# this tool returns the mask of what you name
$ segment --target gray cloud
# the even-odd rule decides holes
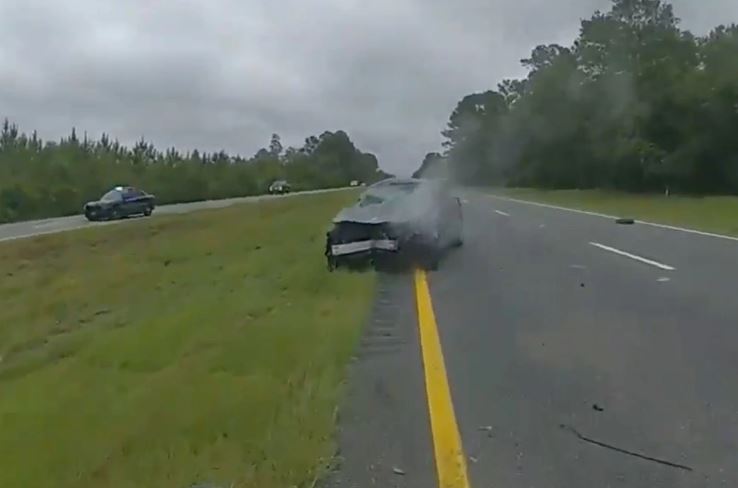
[[[518,62],[537,44],[555,42],[570,44],[577,32],[580,19],[608,6],[608,0],[374,0],[370,2],[354,0],[213,0],[206,2],[191,0],[3,0],[0,4],[0,29],[4,34],[0,50],[0,110],[27,130],[38,129],[42,137],[55,138],[67,134],[72,126],[96,135],[105,130],[128,143],[144,135],[160,146],[230,151],[250,155],[267,143],[271,132],[279,132],[287,144],[299,145],[306,136],[325,130],[346,129],[361,148],[375,152],[386,170],[407,173],[415,169],[426,152],[440,147],[439,132],[461,95],[495,86],[503,78],[523,74]],[[738,21],[738,3],[733,0],[678,0],[673,3],[685,26],[700,34],[717,24]]]

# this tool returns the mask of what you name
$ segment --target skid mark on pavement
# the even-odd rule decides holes
[[[444,488],[469,488],[466,461],[456,420],[439,336],[426,275],[424,271],[419,270],[415,271],[415,282],[418,318],[427,397],[439,487]]]

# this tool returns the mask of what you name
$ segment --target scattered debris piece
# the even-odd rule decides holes
[[[580,287],[583,288],[585,287],[585,283],[581,282],[583,283],[580,283]]]
[[[604,412],[604,408],[603,408],[596,403],[592,405],[592,409],[598,412]]]
[[[687,466],[656,458],[620,448],[612,445],[589,438],[583,435],[573,427],[565,424],[560,424],[560,428],[572,434],[580,440],[588,443],[624,454],[642,459],[674,468],[692,472],[693,468]]]
[[[398,467],[394,467],[393,470],[393,472],[394,474],[403,476],[407,473],[404,470]]]
[[[619,218],[615,220],[617,224],[626,225],[633,225],[635,222],[636,221],[632,218]]]
[[[480,426],[478,430],[486,432],[488,438],[493,438],[494,436],[493,427],[491,426]]]
[[[669,282],[670,280],[670,278],[666,277],[661,277],[656,281],[661,282]]]
[[[473,456],[469,456],[469,460],[473,463],[477,463],[478,462],[478,458],[477,458]]]

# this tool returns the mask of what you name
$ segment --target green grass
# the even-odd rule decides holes
[[[326,225],[337,210],[356,196],[352,192],[300,197],[178,216],[169,216],[0,244],[0,486],[4,488],[64,487],[189,487],[199,482],[225,487],[273,487],[310,486],[332,455],[334,419],[346,367],[373,299],[374,277],[370,274],[328,273],[322,255]]]
[[[528,189],[494,189],[494,193],[511,197],[557,205],[572,208],[599,212],[617,216],[632,217],[642,220],[691,228],[706,231],[734,235],[738,235],[738,197],[727,196],[715,197],[696,197],[630,194],[597,190],[558,190],[552,191]]]

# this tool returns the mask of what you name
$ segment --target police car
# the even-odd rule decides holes
[[[91,221],[108,220],[112,220],[126,217],[132,215],[139,215],[150,216],[155,208],[155,195],[149,194],[142,190],[131,186],[118,186],[105,193],[99,200],[89,202],[84,205],[83,211],[86,218]]]

